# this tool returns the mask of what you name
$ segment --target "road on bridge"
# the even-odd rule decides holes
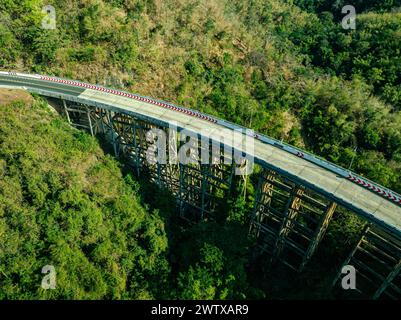
[[[286,151],[257,139],[252,138],[254,142],[253,156],[255,161],[282,174],[299,183],[316,191],[373,222],[377,223],[389,230],[401,235],[401,207],[388,199],[338,175],[338,174]],[[0,73],[0,87],[23,89],[46,96],[51,96],[69,100],[79,99],[89,105],[101,104],[106,105],[115,111],[131,113],[187,129],[198,134],[203,130],[215,131],[223,140],[226,145],[229,140],[221,136],[221,132],[225,132],[226,127],[198,116],[178,110],[149,102],[145,98],[143,102],[134,99],[127,94],[116,94],[117,91],[111,89],[99,90],[100,86],[85,84],[64,80],[55,83],[55,78],[16,74],[11,75],[5,72]],[[228,147],[233,147],[242,151],[242,141],[250,138],[243,133],[235,132],[237,139]]]

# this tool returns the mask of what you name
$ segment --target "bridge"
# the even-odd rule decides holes
[[[376,298],[401,298],[401,195],[352,172],[302,150],[224,120],[203,113],[139,95],[87,83],[54,77],[0,71],[0,88],[22,89],[44,96],[57,105],[59,110],[72,125],[89,131],[92,135],[103,134],[113,145],[115,156],[124,157],[140,175],[145,170],[150,176],[152,181],[170,190],[176,197],[181,217],[194,221],[208,218],[222,206],[239,180],[237,173],[246,179],[250,163],[255,163],[251,183],[255,182],[256,195],[250,225],[250,234],[256,238],[260,252],[265,253],[270,264],[280,262],[298,272],[302,272],[317,249],[329,225],[337,206],[342,206],[362,218],[367,223],[358,242],[351,248],[349,255],[343,265],[351,264],[356,268],[364,294]],[[177,157],[177,147],[186,144],[191,136],[210,141],[218,146],[218,154],[199,142],[192,146],[198,154],[207,153],[211,163],[164,163],[147,161],[147,151],[155,139],[147,135],[150,129],[162,129],[169,134],[168,151],[170,156]],[[334,287],[340,283],[342,265],[333,282]],[[240,154],[242,161],[236,161]]]

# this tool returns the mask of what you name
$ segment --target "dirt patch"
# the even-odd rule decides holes
[[[22,101],[28,104],[33,102],[33,99],[31,95],[27,92],[23,90],[13,89],[0,89],[0,105],[5,105],[17,100]]]

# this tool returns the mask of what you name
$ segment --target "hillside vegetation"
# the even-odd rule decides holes
[[[73,129],[42,102],[17,102],[0,106],[0,299],[27,299],[50,298],[76,299],[129,298],[151,298],[159,295],[168,271],[168,263],[166,259],[167,241],[163,222],[158,213],[148,210],[142,206],[136,192],[123,178],[117,162],[103,153],[95,139],[83,132]],[[57,290],[45,290],[40,287],[42,277],[41,269],[46,265],[54,265],[57,275]]]
[[[265,296],[261,290],[252,287],[249,282],[246,267],[249,257],[248,249],[247,228],[237,223],[229,223],[224,226],[207,222],[182,230],[183,225],[175,217],[174,202],[170,196],[143,180],[141,185],[128,173],[122,173],[121,165],[109,155],[105,155],[96,139],[87,133],[70,127],[68,123],[39,99],[33,100],[27,93],[0,92],[0,127],[0,299],[150,299],[154,298],[185,299],[239,299]],[[56,273],[56,290],[44,290],[40,283],[45,275],[41,273],[42,268],[48,265],[54,266]],[[5,102],[6,97],[16,96],[13,102]]]
[[[342,30],[341,25],[341,2],[332,7],[331,1],[303,1],[255,0],[251,1],[155,0],[65,0],[56,2],[57,30],[41,29],[43,1],[39,0],[3,1],[0,5],[0,68],[51,74],[124,88],[140,93],[163,99],[214,114],[310,150],[347,168],[356,153],[355,170],[397,191],[401,191],[400,166],[401,149],[400,82],[401,13],[397,13],[398,1],[354,1],[358,14],[356,30]]]
[[[344,30],[341,26],[343,1],[274,0],[64,0],[55,2],[58,28],[51,30],[41,28],[43,0],[3,0],[0,4],[0,68],[56,75],[115,87],[173,102],[218,116],[301,147],[347,168],[353,160],[353,170],[401,193],[401,80],[400,75],[401,19],[398,0],[380,1],[350,1],[358,11],[356,30]],[[246,298],[331,297],[327,292],[335,268],[342,262],[361,228],[361,221],[339,208],[326,235],[324,248],[317,253],[319,262],[297,282],[286,274],[266,273],[263,261],[254,261],[252,253],[252,240],[247,237],[249,218],[255,193],[251,183],[240,184],[233,194],[240,195],[235,202],[230,202],[220,219],[189,225],[177,219],[172,196],[147,182],[146,177],[139,183],[102,152],[95,140],[87,135],[71,129],[59,118],[50,113],[39,100],[30,107],[20,103],[2,107],[0,129],[2,171],[0,211],[3,215],[0,236],[6,238],[5,251],[0,250],[0,279],[7,282],[1,297],[131,298],[232,299]],[[51,261],[66,268],[59,281],[66,291],[45,292],[38,288],[41,279],[40,268]]]

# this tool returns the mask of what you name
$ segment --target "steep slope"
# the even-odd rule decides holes
[[[135,298],[151,298],[157,296],[168,271],[168,264],[164,256],[167,246],[164,224],[157,212],[151,212],[143,208],[136,193],[135,184],[129,177],[124,180],[117,162],[103,153],[96,140],[85,133],[72,128],[40,100],[28,102],[16,101],[5,104],[4,93],[0,97],[2,102],[0,109],[0,299],[14,299],[60,298],[67,299]],[[56,290],[41,289],[42,268],[47,265],[54,266],[56,273]]]

